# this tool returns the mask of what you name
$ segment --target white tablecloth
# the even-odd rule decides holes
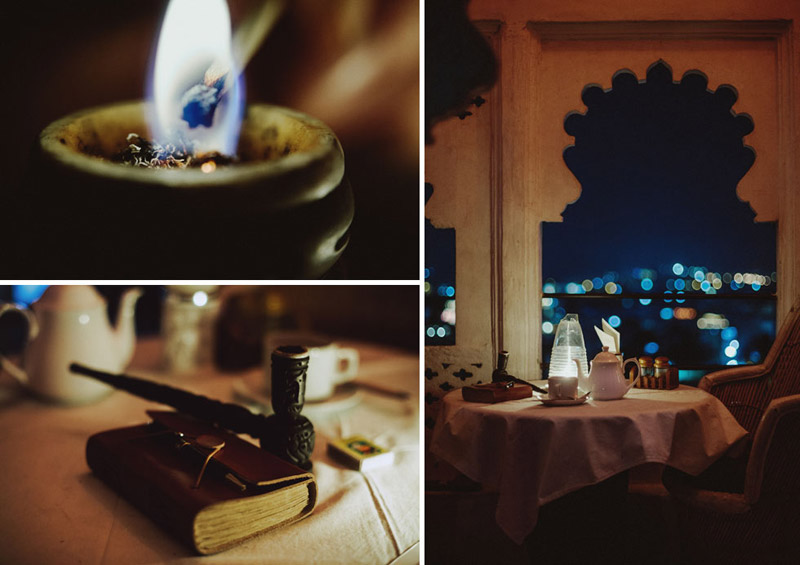
[[[577,489],[600,482],[616,474],[645,463],[662,463],[692,474],[700,473],[747,433],[718,399],[696,388],[682,386],[677,390],[663,391],[632,389],[624,399],[613,401],[591,401],[579,406],[548,407],[530,398],[491,405],[463,401],[460,390],[453,391],[444,397],[431,442],[431,451],[471,478],[499,491],[496,521],[512,540],[520,545],[535,527],[540,506]]]
[[[419,368],[417,355],[364,344],[346,344],[358,347],[361,355],[359,378],[411,393],[406,401],[361,390],[338,410],[303,411],[312,418],[317,434],[313,460],[319,495],[314,513],[304,520],[257,537],[218,555],[203,557],[201,562],[310,563],[389,563],[402,554],[413,559],[419,539]],[[90,473],[84,457],[85,443],[91,433],[147,422],[145,410],[162,407],[117,391],[96,404],[82,407],[61,407],[44,404],[21,393],[6,374],[0,381],[0,563],[102,563],[117,564],[199,560],[191,550],[180,544]],[[242,375],[222,375],[209,368],[190,377],[170,379],[156,370],[161,344],[151,340],[140,342],[129,374],[148,376],[221,400],[231,401],[233,385]],[[363,474],[343,467],[326,456],[327,439],[358,433],[396,451],[395,464]]]

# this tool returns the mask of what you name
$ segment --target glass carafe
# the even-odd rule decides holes
[[[569,313],[558,324],[552,349],[548,376],[578,376],[577,368],[572,359],[578,358],[585,374],[589,373],[584,339],[577,314]]]

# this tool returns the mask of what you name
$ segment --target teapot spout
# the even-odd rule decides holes
[[[135,344],[135,307],[138,300],[142,295],[142,291],[138,288],[134,288],[125,292],[121,298],[114,336],[118,363],[121,370],[125,368],[132,358]]]

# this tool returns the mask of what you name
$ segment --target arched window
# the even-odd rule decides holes
[[[563,210],[563,222],[542,223],[543,359],[547,365],[555,326],[567,311],[580,313],[588,350],[600,348],[592,327],[604,318],[621,331],[625,355],[667,355],[682,369],[706,370],[728,364],[758,363],[774,338],[776,309],[776,223],[756,223],[752,208],[736,196],[737,184],[755,162],[755,150],[745,145],[742,138],[753,130],[753,119],[731,110],[738,97],[734,86],[722,85],[712,92],[703,73],[691,70],[674,82],[670,67],[660,60],[649,67],[645,81],[626,69],[615,73],[610,90],[589,84],[582,93],[586,114],[572,113],[565,119],[565,129],[576,141],[564,151],[564,161],[583,187],[580,198]]]

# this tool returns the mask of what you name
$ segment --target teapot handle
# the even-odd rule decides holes
[[[641,376],[642,370],[641,372],[641,367],[637,358],[630,358],[623,361],[623,376],[625,376],[625,369],[629,363],[634,363],[637,368],[637,374],[635,378],[628,384],[629,388],[633,388],[639,380]]]
[[[27,319],[28,325],[26,343],[35,338],[39,331],[39,327],[35,315],[32,310],[18,306],[12,303],[4,302],[0,302],[0,317],[9,312],[17,312],[23,315]],[[6,371],[19,382],[26,386],[28,380],[27,373],[0,353],[0,367]]]

